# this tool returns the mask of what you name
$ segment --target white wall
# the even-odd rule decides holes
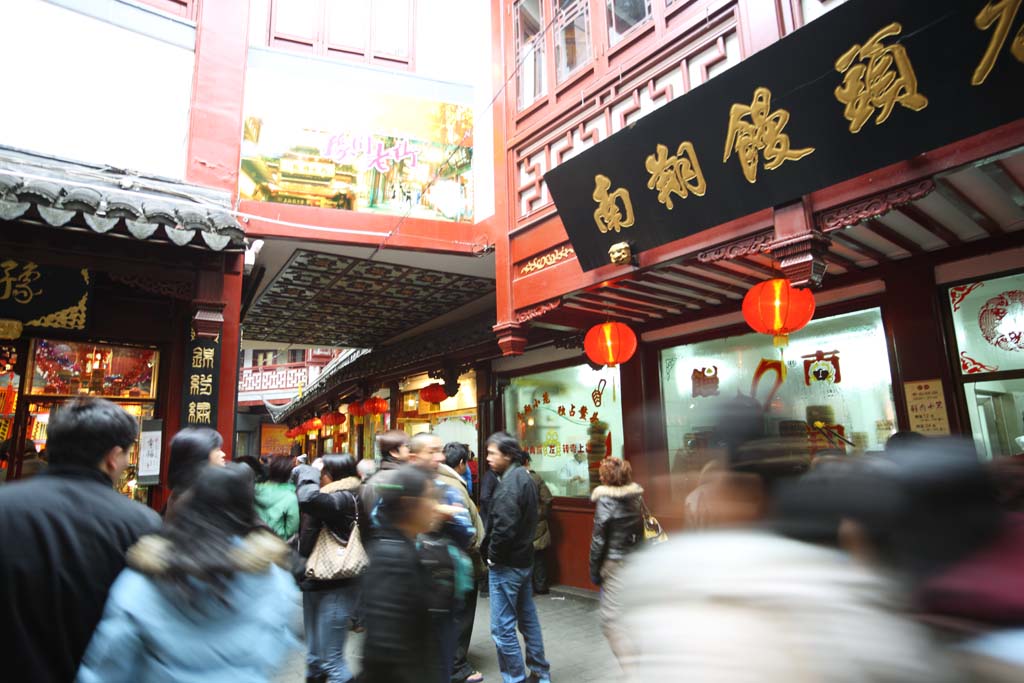
[[[0,5],[0,62],[6,65],[4,77],[5,103],[0,109],[0,144],[83,161],[106,164],[174,178],[184,177],[188,123],[194,64],[194,28],[183,22],[116,0],[62,1],[67,5],[78,5],[85,13],[40,0],[1,0]],[[191,33],[191,46],[183,47]],[[137,31],[123,26],[138,26]]]

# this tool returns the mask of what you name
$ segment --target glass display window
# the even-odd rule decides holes
[[[946,292],[946,300],[955,338],[955,363],[960,371],[953,376],[958,379],[972,434],[980,457],[986,460],[1024,453],[1024,272],[987,279],[971,281],[952,286]]]
[[[710,440],[721,418],[724,401],[742,395],[756,400],[764,409],[764,434],[779,456],[811,459],[816,455],[840,455],[882,449],[889,436],[897,429],[889,358],[880,310],[875,308],[811,321],[804,329],[790,335],[789,344],[783,351],[773,346],[772,337],[754,333],[704,341],[665,349],[661,352],[660,365],[670,472],[683,475],[699,472],[713,456]],[[684,475],[673,480],[681,496],[690,482]]]
[[[512,378],[504,394],[504,401],[507,429],[519,439],[521,445],[531,456],[532,467],[545,481],[555,496],[588,497],[598,482],[598,468],[601,460],[607,455],[623,457],[622,412],[618,390],[619,368],[594,369],[585,364]]]
[[[43,395],[66,396],[87,395],[108,398],[155,399],[157,390],[158,352],[151,349],[132,347],[122,347],[92,343],[38,339],[34,342],[27,394],[35,396]]]

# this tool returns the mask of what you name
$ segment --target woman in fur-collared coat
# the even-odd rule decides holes
[[[643,542],[643,521],[642,488],[633,482],[630,464],[620,459],[610,457],[602,461],[599,472],[601,483],[593,492],[591,497],[596,506],[590,551],[590,573],[592,582],[601,587],[601,614],[602,628],[614,653],[619,657],[623,653],[622,640],[615,628],[616,617],[620,609],[621,570],[627,556]]]

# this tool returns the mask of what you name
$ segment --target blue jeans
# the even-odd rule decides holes
[[[550,681],[550,666],[545,657],[542,634],[532,594],[532,569],[495,565],[490,568],[489,577],[491,623],[491,633],[496,646],[499,666],[503,683],[521,683],[526,680],[526,670],[516,631],[517,626],[524,639],[526,650],[526,666],[543,682]]]
[[[308,650],[307,659],[307,677],[326,675],[329,683],[348,683],[353,680],[353,675],[344,658],[344,650],[358,591],[358,583],[327,590],[303,592],[304,622]]]

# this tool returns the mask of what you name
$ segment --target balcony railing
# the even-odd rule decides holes
[[[306,386],[314,376],[310,364],[305,363],[282,364],[247,367],[242,369],[238,387],[238,393],[296,390],[301,386]]]

